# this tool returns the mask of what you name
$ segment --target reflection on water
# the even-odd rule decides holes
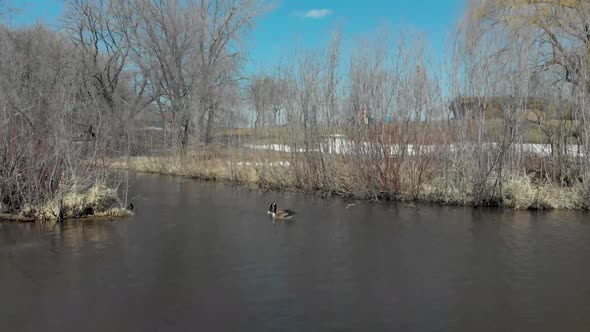
[[[82,247],[91,247],[95,250],[99,250],[106,244],[112,241],[114,228],[112,223],[108,222],[104,219],[100,220],[85,219],[81,224],[77,223],[55,224],[50,222],[26,223],[18,225],[4,222],[0,224],[0,247],[5,251],[17,253],[18,251],[36,248],[43,246],[52,251],[66,250],[70,253],[78,253]]]
[[[208,330],[295,331],[310,330],[495,331],[502,330],[535,331],[585,331],[590,325],[590,286],[587,281],[590,270],[590,227],[586,214],[574,212],[533,213],[497,210],[361,203],[347,207],[349,202],[288,193],[265,193],[217,184],[139,174],[134,182],[136,217],[118,221],[87,220],[60,225],[0,223],[0,322],[7,330],[28,331],[167,331]],[[291,223],[273,222],[266,211],[269,200],[299,212]]]

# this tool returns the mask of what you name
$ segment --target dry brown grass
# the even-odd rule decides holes
[[[564,209],[568,210],[575,209],[587,209],[587,203],[584,197],[584,190],[582,186],[578,185],[571,187],[560,186],[552,183],[534,183],[530,176],[510,176],[505,185],[502,199],[505,206],[517,209]]]
[[[140,172],[187,177],[208,180],[233,181],[255,183],[258,179],[254,168],[252,167],[235,164],[222,159],[212,159],[206,160],[190,158],[170,157],[132,157],[127,160],[123,159],[115,161],[110,166],[116,169],[127,169]]]

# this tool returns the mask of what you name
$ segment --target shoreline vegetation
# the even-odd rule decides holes
[[[234,183],[264,190],[271,190],[294,191],[308,193],[317,193],[328,196],[335,196],[357,200],[365,200],[433,203],[443,205],[468,206],[476,207],[480,206],[510,208],[518,210],[588,210],[588,205],[583,188],[567,188],[543,184],[535,184],[532,178],[525,176],[518,176],[511,178],[504,184],[506,189],[505,195],[481,204],[475,204],[470,192],[462,192],[457,188],[448,188],[446,193],[440,190],[443,180],[435,180],[431,183],[425,183],[423,189],[418,192],[393,192],[369,190],[343,191],[336,188],[331,189],[323,188],[305,188],[292,182],[293,174],[288,171],[270,171],[267,178],[264,174],[268,171],[267,166],[243,164],[249,162],[234,162],[226,160],[215,160],[192,162],[182,161],[180,157],[167,157],[133,157],[126,160],[119,160],[112,163],[113,169],[127,170],[142,173],[183,177],[206,181],[217,181]],[[280,180],[276,176],[286,176]]]
[[[240,138],[234,137],[225,145],[195,146],[183,153],[169,152],[163,155],[145,156],[136,156],[114,160],[108,165],[113,169],[184,177],[202,180],[230,182],[249,186],[257,189],[295,191],[337,196],[359,200],[385,200],[418,202],[465,206],[493,206],[516,209],[546,209],[585,210],[589,208],[585,187],[579,184],[567,186],[540,180],[536,172],[504,174],[500,185],[492,180],[482,183],[490,188],[502,187],[502,192],[487,191],[487,198],[477,200],[474,185],[481,183],[466,176],[474,165],[462,165],[462,173],[439,167],[444,162],[450,162],[444,156],[460,148],[436,145],[422,146],[404,145],[404,149],[353,141],[341,134],[329,135],[314,149],[297,149],[287,144],[285,137],[277,136],[274,128],[274,134],[261,130],[241,131]],[[539,156],[531,155],[529,150],[522,152],[529,158],[550,158],[542,150],[534,149]],[[397,172],[387,168],[386,161],[397,165]],[[234,147],[232,142],[242,142],[241,147]],[[383,155],[383,150],[391,151],[388,157]],[[498,149],[496,145],[490,144],[489,149]],[[277,129],[287,134],[287,128]],[[425,158],[430,159],[429,164],[423,163]],[[321,174],[322,166],[326,174]]]
[[[202,0],[67,0],[57,28],[44,25],[10,26],[10,7],[0,13],[0,213],[11,218],[60,220],[96,215],[127,215],[128,175],[113,178],[108,172],[114,168],[248,184],[263,189],[281,189],[367,199],[390,199],[470,206],[499,206],[517,209],[589,209],[590,193],[590,1],[537,1],[468,0],[461,18],[451,30],[443,50],[434,50],[425,33],[403,29],[391,31],[384,25],[362,36],[344,36],[342,28],[319,32],[326,44],[294,51],[284,44],[285,55],[256,68],[249,66],[249,42],[259,17],[278,14],[268,1]]]

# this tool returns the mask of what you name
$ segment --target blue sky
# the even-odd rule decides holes
[[[330,34],[336,27],[340,27],[343,33],[343,49],[354,47],[355,40],[373,34],[380,26],[387,25],[394,31],[399,28],[405,27],[426,33],[435,52],[442,52],[448,34],[459,20],[464,10],[466,0],[306,0],[278,0],[276,9],[258,21],[257,27],[253,40],[252,59],[256,66],[264,67],[280,56],[288,57],[295,48],[310,48],[323,46],[330,38]]]
[[[259,20],[253,33],[248,40],[251,63],[247,66],[252,69],[268,69],[281,57],[289,57],[295,50],[320,47],[328,41],[331,33],[336,27],[340,27],[343,33],[343,49],[349,49],[355,46],[355,40],[364,36],[369,36],[386,23],[393,31],[402,26],[426,33],[435,53],[442,54],[446,38],[463,12],[466,0],[295,0],[275,0],[275,8]],[[19,8],[18,12],[12,15],[10,24],[17,25],[33,24],[38,21],[55,26],[63,10],[63,0],[5,0],[8,6]]]

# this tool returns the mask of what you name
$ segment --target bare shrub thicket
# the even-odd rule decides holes
[[[93,196],[97,201],[77,200],[76,206],[67,206],[74,196],[84,198],[90,189],[95,191],[107,182],[105,168],[98,167],[99,161],[103,158],[108,137],[112,135],[111,131],[112,125],[99,103],[85,98],[89,93],[84,86],[83,64],[77,52],[65,38],[41,26],[15,30],[3,27],[0,32],[0,70],[2,74],[0,78],[0,137],[2,141],[0,153],[0,193],[3,212],[27,214],[32,217],[60,218],[91,213],[90,209],[107,210],[116,200],[116,195],[105,188],[108,193],[103,192]]]

